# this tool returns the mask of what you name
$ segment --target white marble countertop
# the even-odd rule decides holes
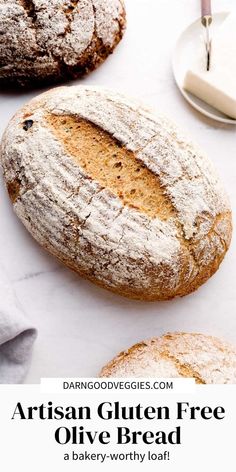
[[[109,293],[80,278],[45,253],[29,235],[13,212],[1,178],[0,191],[0,219],[1,223],[0,240],[0,275],[7,277],[22,308],[40,332],[35,345],[31,367],[25,382],[38,383],[41,377],[64,377],[96,376],[102,366],[118,352],[143,339],[161,334],[167,331],[195,331],[221,336],[236,343],[236,245],[234,237],[230,251],[217,274],[195,293],[184,298],[162,303],[147,303],[130,301]],[[208,153],[216,165],[231,198],[232,206],[236,212],[236,127],[219,125],[206,119],[187,105],[175,86],[171,68],[171,53],[176,40],[182,29],[199,16],[200,1],[179,0],[170,2],[163,0],[126,0],[128,16],[128,27],[124,39],[115,52],[98,70],[78,83],[97,84],[114,88],[138,98],[176,120]],[[15,111],[39,91],[27,93],[0,93],[0,135]],[[235,5],[235,0],[214,0],[214,11],[229,10]]]

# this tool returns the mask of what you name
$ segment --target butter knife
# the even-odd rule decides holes
[[[208,72],[210,70],[211,62],[211,50],[212,46],[210,34],[210,26],[212,22],[212,17],[211,0],[201,0],[201,18],[202,24],[206,29],[206,68]]]

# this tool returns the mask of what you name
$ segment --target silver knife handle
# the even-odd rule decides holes
[[[201,4],[202,18],[208,16],[208,17],[212,17],[211,0],[201,0]]]

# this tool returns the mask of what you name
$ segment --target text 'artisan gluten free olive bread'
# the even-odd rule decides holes
[[[123,36],[126,20],[123,0],[0,0],[0,84],[36,85],[45,82],[54,82],[64,79],[78,77],[96,68],[112,52]]]
[[[236,348],[225,342],[214,337],[195,333],[169,333],[158,338],[154,338],[135,345],[126,351],[121,353],[112,361],[103,368],[100,375],[102,377],[136,377],[177,378],[181,377],[194,378],[198,384],[236,384]]]
[[[1,146],[1,159],[7,186],[16,214],[39,243],[66,264],[86,278],[114,292],[134,299],[151,300],[163,300],[185,295],[195,290],[217,270],[229,246],[231,237],[231,214],[229,202],[218,178],[210,162],[168,119],[154,114],[133,101],[114,92],[92,87],[75,86],[56,88],[35,98],[15,115],[6,129]]]

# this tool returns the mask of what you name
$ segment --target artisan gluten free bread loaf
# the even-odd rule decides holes
[[[231,214],[229,202],[212,165],[206,156],[165,117],[154,114],[133,101],[114,92],[92,87],[75,86],[57,88],[35,98],[15,115],[6,130],[1,145],[1,159],[6,183],[16,214],[39,243],[68,266],[86,278],[114,292],[131,298],[145,300],[163,300],[185,295],[195,290],[217,270],[229,246],[231,237]]]
[[[0,0],[0,84],[17,83],[21,85],[36,85],[45,82],[49,82],[78,77],[97,67],[114,49],[123,36],[125,25],[125,11],[123,0]]]
[[[102,370],[101,377],[148,377],[177,378],[182,377],[195,378],[197,384],[223,384],[236,383],[236,349],[227,343],[214,337],[201,334],[179,333],[172,333],[137,344],[126,351],[121,353]]]

